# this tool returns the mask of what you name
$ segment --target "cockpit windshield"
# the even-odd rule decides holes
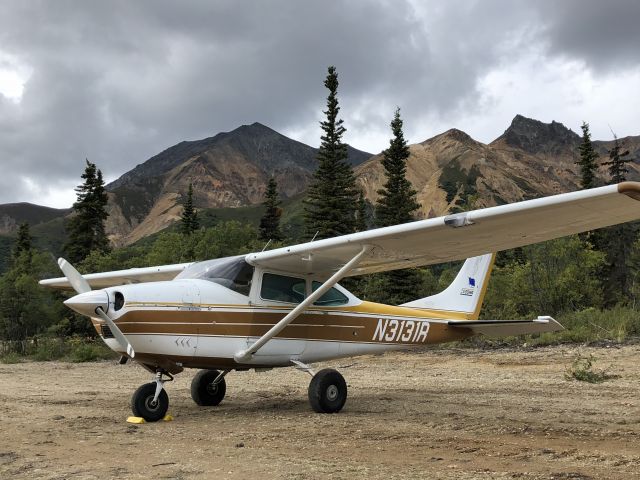
[[[245,262],[243,254],[242,256],[230,257],[205,261],[196,263],[188,267],[177,276],[176,279],[196,279],[207,280],[221,285],[243,295],[249,296],[254,267]]]

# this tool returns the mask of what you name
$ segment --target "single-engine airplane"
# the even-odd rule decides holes
[[[63,303],[89,318],[108,347],[121,354],[121,364],[131,358],[155,375],[155,381],[143,385],[132,395],[132,413],[152,422],[164,418],[169,402],[164,383],[187,367],[201,369],[191,383],[191,396],[198,405],[211,406],[220,404],[226,393],[225,377],[230,371],[294,366],[313,375],[307,393],[314,412],[339,413],[348,397],[345,378],[334,369],[312,370],[311,363],[458,340],[479,334],[498,336],[554,331],[563,328],[550,316],[527,320],[477,320],[493,263],[495,252],[625,222],[640,219],[640,183],[626,182],[619,184],[444,216],[244,255],[190,263],[81,275],[65,259],[58,260],[65,277],[43,280],[39,283],[52,288],[73,289],[78,293]],[[452,285],[440,293],[395,307],[360,300],[337,283],[345,277],[466,259]]]

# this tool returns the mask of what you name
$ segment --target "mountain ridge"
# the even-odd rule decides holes
[[[268,177],[274,175],[284,200],[303,194],[317,165],[317,149],[291,139],[257,122],[200,140],[183,141],[149,158],[106,186],[109,194],[107,231],[115,246],[129,244],[163,229],[179,220],[182,209],[181,204],[189,183],[193,183],[197,208],[232,208],[261,204]],[[411,146],[406,174],[416,190],[421,204],[420,218],[444,214],[471,203],[477,208],[511,202],[578,189],[577,148],[582,138],[559,122],[546,123],[517,114],[504,133],[488,144],[475,140],[464,131],[453,128]],[[25,203],[0,205],[0,234],[11,235],[22,220],[31,218],[42,233],[51,222],[59,238],[63,217],[69,214],[70,209],[53,209]],[[380,153],[373,155],[349,147],[349,152],[358,183],[370,203],[374,203],[385,180]],[[631,152],[630,179],[640,179],[640,135],[619,139]],[[604,157],[613,141],[593,141],[595,148]],[[600,178],[606,178],[606,170],[600,168]]]

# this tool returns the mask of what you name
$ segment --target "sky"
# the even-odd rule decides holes
[[[294,139],[318,147],[327,91],[322,85],[329,65],[335,65],[339,74],[339,99],[346,130],[344,141],[362,150],[377,154],[389,144],[391,118],[397,106],[401,108],[406,140],[415,144],[454,127],[465,131],[479,141],[489,142],[502,134],[517,113],[546,122],[557,121],[579,133],[582,121],[589,122],[594,139],[640,135],[640,4],[637,0],[371,0],[170,1],[153,0],[0,1],[0,203],[29,202],[61,208],[72,206],[86,157],[99,166],[108,182],[179,141],[200,139],[258,121]]]

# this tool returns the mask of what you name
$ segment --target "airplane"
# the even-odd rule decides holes
[[[311,364],[346,357],[412,348],[464,339],[474,335],[508,336],[561,330],[562,326],[551,317],[542,316],[532,320],[478,320],[496,252],[616,224],[640,219],[640,183],[634,182],[623,183],[454,214],[253,253],[198,262],[81,275],[70,263],[61,258],[58,263],[65,277],[41,280],[41,286],[75,290],[77,294],[64,302],[71,309],[90,318],[98,334],[110,348],[121,355],[120,364],[132,359],[154,375],[154,380],[139,387],[130,399],[133,415],[155,422],[165,417],[170,402],[164,384],[186,368],[200,369],[191,381],[191,398],[200,406],[216,406],[225,398],[227,373],[251,369],[261,371],[279,367],[295,367],[312,375],[307,394],[313,411],[321,413],[338,413],[348,399],[345,378],[335,369],[326,368],[316,372]],[[467,259],[450,286],[438,294],[395,306],[362,301],[337,283],[346,277]]]

